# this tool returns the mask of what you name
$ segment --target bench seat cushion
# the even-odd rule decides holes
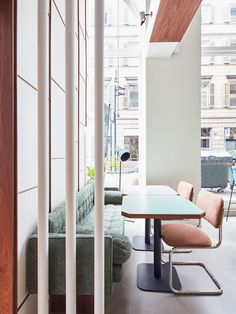
[[[124,232],[124,218],[121,214],[121,211],[122,207],[118,205],[114,205],[110,204],[104,206],[104,231],[107,235],[108,234],[112,232],[115,233],[119,233],[123,234]],[[86,233],[90,234],[93,233],[94,229],[94,216],[95,212],[93,207],[93,210],[88,214],[84,220],[79,226],[80,229],[82,227],[81,231],[85,226]]]

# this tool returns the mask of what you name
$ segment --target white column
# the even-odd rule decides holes
[[[48,0],[39,0],[38,3],[38,314],[47,314],[49,311],[48,294],[48,214],[49,202],[48,191],[49,177],[48,164],[49,166],[48,157],[49,159],[48,150],[48,27],[47,29],[48,21]]]
[[[95,293],[94,314],[104,314],[104,235],[103,218],[104,196],[104,169],[103,165],[104,161],[104,146],[103,142],[104,134],[103,130],[104,126],[103,112],[104,110],[103,91],[104,73],[103,67],[104,47],[104,0],[96,0],[95,3],[95,80],[94,84],[95,88],[95,97],[94,101],[95,109],[95,249],[94,253],[95,265],[95,274],[94,283]]]
[[[75,176],[76,172],[75,167],[75,95],[75,72],[76,68],[75,63],[75,36],[76,4],[76,0],[66,0],[65,3],[65,75],[65,86],[66,108],[65,120],[66,126],[66,314],[76,314],[76,198],[76,193]]]

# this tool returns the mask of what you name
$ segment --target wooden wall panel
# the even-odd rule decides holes
[[[195,14],[201,3],[201,0],[161,0],[152,33],[151,37],[150,42],[180,42],[186,31],[192,19]]]
[[[0,314],[16,314],[17,288],[17,243],[16,239],[17,229],[17,204],[16,197],[17,193],[16,158],[16,42],[15,38],[16,30],[16,0],[0,0]]]

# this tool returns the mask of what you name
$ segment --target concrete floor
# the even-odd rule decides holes
[[[219,296],[196,296],[192,297],[188,296],[182,297],[171,294],[163,293],[144,292],[137,288],[136,283],[136,269],[138,264],[144,262],[152,262],[153,254],[150,252],[143,252],[133,251],[130,260],[124,265],[123,272],[123,278],[121,282],[114,284],[113,295],[106,298],[106,314],[214,314],[230,314],[236,313],[236,239],[236,218],[230,217],[227,223],[224,218],[223,231],[223,242],[220,248],[213,250],[196,250],[191,254],[179,254],[175,256],[175,260],[200,260],[206,263],[224,289],[223,295]],[[205,289],[214,287],[202,269],[195,267],[182,268],[178,266],[177,271],[180,277],[183,288],[201,288]],[[141,234],[144,229],[144,222],[136,219],[135,223],[126,222],[126,234],[132,239],[133,235]],[[211,226],[204,222],[203,227],[213,239],[217,240],[217,235]]]

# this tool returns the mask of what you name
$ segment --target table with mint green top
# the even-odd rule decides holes
[[[122,191],[123,196],[124,195],[162,195],[175,196],[178,194],[175,190],[168,186],[162,185],[139,185],[133,186],[135,185],[131,186],[125,186]],[[133,237],[133,241],[132,245],[134,250],[143,251],[153,251],[154,245],[153,237],[151,235],[151,219],[147,218],[145,220],[145,235],[137,235]]]
[[[125,186],[122,190],[122,194],[125,195],[177,195],[177,193],[175,190],[168,186],[162,185],[135,185],[131,186]]]
[[[141,195],[129,195],[123,197],[122,214],[123,216],[131,218],[154,218],[154,260],[153,264],[143,263],[138,265],[137,274],[137,284],[140,289],[148,291],[171,292],[169,288],[169,265],[161,263],[162,246],[161,245],[161,220],[181,220],[191,218],[201,219],[205,214],[204,212],[194,204],[181,196]],[[173,284],[176,289],[181,289],[181,285],[175,268],[173,271]]]

